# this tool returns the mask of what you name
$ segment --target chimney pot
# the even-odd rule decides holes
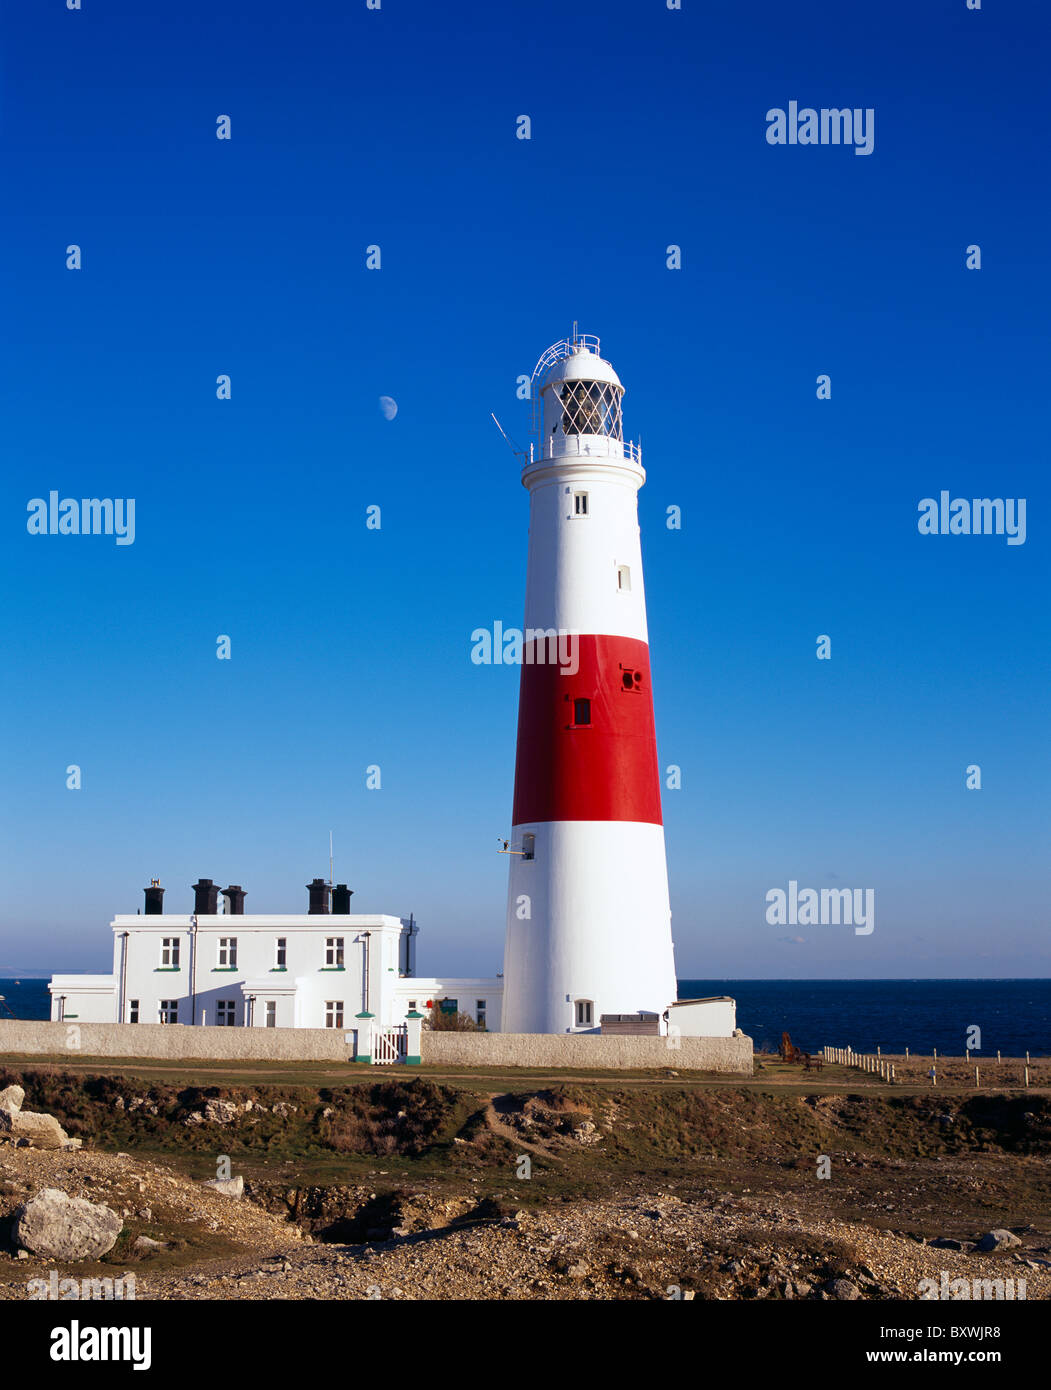
[[[159,886],[159,881],[155,879],[151,881],[151,886],[145,889],[145,906],[144,910],[146,915],[163,915],[163,902],[164,888]]]
[[[201,878],[198,883],[192,885],[195,895],[194,913],[198,915],[217,915],[218,909],[218,888],[211,879]]]
[[[350,914],[350,899],[353,895],[353,891],[348,888],[346,884],[339,884],[334,887],[332,894],[332,914],[346,915]]]
[[[232,915],[244,915],[244,908],[245,890],[239,885],[232,885],[222,890],[222,894],[227,901],[227,914]]]
[[[316,878],[307,886],[309,894],[308,914],[328,914],[330,910],[330,897],[331,889],[329,884],[323,878]]]

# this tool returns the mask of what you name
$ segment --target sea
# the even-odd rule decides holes
[[[904,1053],[906,1047],[914,1054],[964,1057],[972,1024],[980,1028],[980,1046],[971,1048],[974,1055],[994,1058],[998,1050],[1005,1056],[1051,1056],[1051,979],[741,980],[690,980],[678,980],[679,998],[698,998],[728,994],[737,1000],[737,1023],[759,1050],[777,1050],[784,1031],[800,1049],[813,1052],[826,1045],[866,1052]]]
[[[941,979],[889,980],[809,980],[685,979],[678,981],[680,999],[728,995],[737,1000],[737,1023],[759,1049],[776,1050],[785,1031],[802,1050],[816,1051],[826,1044],[868,1052],[880,1047],[884,1052],[929,1055],[936,1048],[940,1056],[964,1056],[970,1028],[980,1028],[980,1047],[971,1049],[977,1056],[994,1056],[1051,1055],[1051,979],[993,980]],[[50,1017],[46,979],[0,979],[0,1018],[10,1017],[4,1006],[19,1019],[38,1020]]]

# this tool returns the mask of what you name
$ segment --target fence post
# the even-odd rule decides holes
[[[423,1015],[414,1010],[406,1014],[406,1065],[420,1065],[422,1061],[422,1027]]]
[[[374,1017],[373,1013],[366,1011],[362,1011],[355,1016],[357,1020],[356,1037],[356,1044],[357,1050],[354,1061],[361,1063],[371,1063],[372,1058],[371,1049],[371,1023]]]

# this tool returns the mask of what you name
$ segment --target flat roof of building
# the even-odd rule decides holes
[[[321,930],[333,927],[356,928],[383,927],[408,927],[409,919],[386,914],[236,914],[196,914],[197,928],[212,930],[226,928],[263,929],[271,927],[288,928],[300,927]],[[184,929],[192,926],[190,913],[137,914],[116,914],[110,924],[112,928],[164,929],[178,926]]]

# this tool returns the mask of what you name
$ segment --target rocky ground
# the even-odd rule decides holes
[[[1051,1298],[1051,1231],[1046,1152],[1051,1109],[1038,1097],[1014,1104],[926,1101],[882,1113],[879,1100],[830,1095],[771,1101],[728,1090],[700,1098],[575,1091],[478,1095],[420,1084],[368,1087],[367,1108],[355,1089],[289,1101],[256,1089],[254,1097],[130,1092],[89,1100],[66,1078],[46,1078],[36,1093],[53,1095],[63,1123],[99,1130],[91,1106],[101,1106],[126,1143],[130,1113],[155,1150],[104,1152],[102,1135],[70,1148],[64,1129],[11,1119],[0,1137],[0,1299],[25,1299],[31,1279],[115,1277],[132,1271],[139,1299],[669,1299],[915,1300],[922,1280],[1025,1280],[1026,1300]],[[101,1258],[76,1260],[19,1248],[19,1212],[46,1190],[103,1206],[120,1217],[117,1241]],[[155,1152],[158,1142],[229,1152],[248,1183],[210,1186]],[[307,1181],[305,1163],[282,1158],[276,1174],[246,1144],[307,1146],[307,1135],[343,1150],[336,1181]],[[821,1180],[814,1155],[829,1155],[831,1176]]]
[[[56,1188],[110,1207],[191,1262],[167,1269],[159,1256],[134,1250],[134,1239],[106,1262],[73,1263],[0,1252],[0,1299],[25,1299],[28,1282],[58,1267],[62,1276],[136,1274],[138,1299],[604,1299],[703,1298],[916,1299],[922,1278],[1025,1279],[1028,1300],[1051,1297],[1051,1237],[1023,1227],[1006,1248],[988,1254],[936,1246],[800,1208],[794,1201],[698,1192],[687,1197],[662,1189],[557,1204],[553,1209],[484,1216],[474,1193],[460,1198],[423,1191],[401,1199],[389,1216],[398,1226],[374,1232],[372,1240],[348,1244],[318,1243],[304,1230],[248,1201],[220,1195],[163,1168],[120,1155],[51,1153],[22,1149],[0,1153],[0,1206],[10,1211],[40,1188]],[[362,1206],[377,1194],[360,1189]]]
[[[1028,1299],[1051,1295],[1051,1261],[1047,1247],[984,1257],[922,1246],[908,1240],[825,1218],[818,1222],[743,1199],[684,1200],[663,1191],[635,1198],[571,1204],[551,1213],[517,1213],[490,1224],[430,1229],[379,1244],[340,1247],[317,1245],[266,1261],[233,1261],[216,1270],[147,1280],[148,1296],[171,1298],[314,1298],[493,1299],[814,1298],[818,1299],[917,1298],[920,1278],[927,1278],[1026,1278]]]

